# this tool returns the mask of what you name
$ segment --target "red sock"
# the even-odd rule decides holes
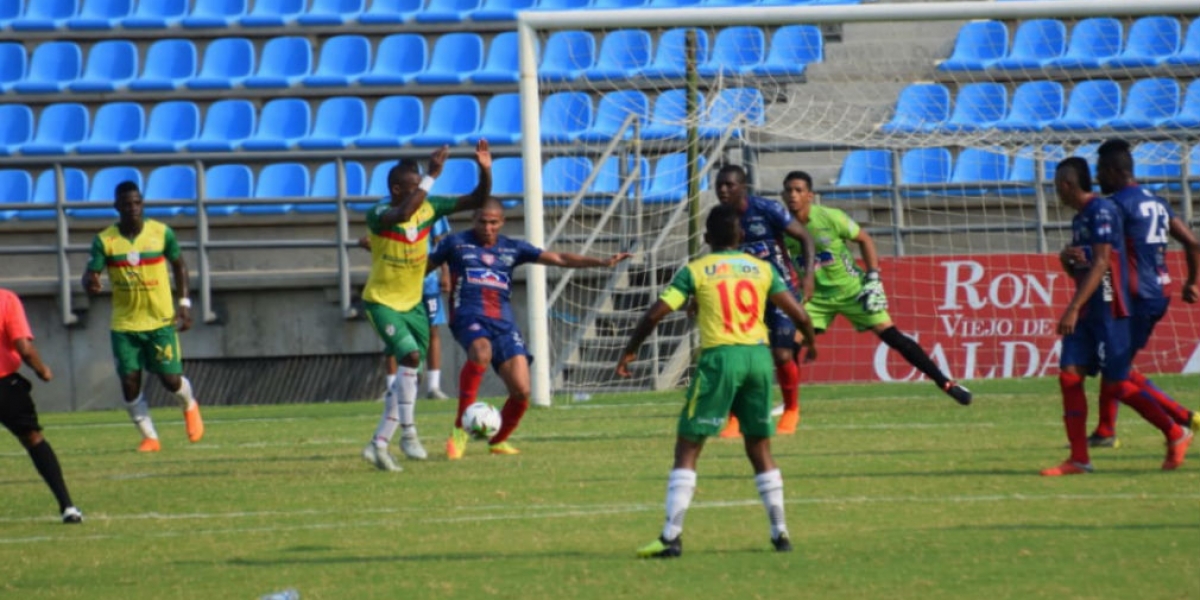
[[[1184,434],[1180,428],[1153,398],[1143,393],[1138,387],[1128,380],[1124,380],[1116,382],[1105,382],[1102,386],[1115,388],[1114,392],[1122,402],[1130,406],[1136,411],[1147,421],[1164,433],[1168,440],[1174,441]]]
[[[509,397],[501,410],[502,421],[500,430],[489,440],[489,444],[498,444],[507,440],[508,438],[518,426],[529,405],[528,398]]]
[[[1107,386],[1102,386],[1099,399],[1099,417],[1097,426],[1094,432],[1096,435],[1104,437],[1111,437],[1115,435],[1115,427],[1119,406],[1119,400],[1114,394],[1115,388],[1111,388]]]
[[[1177,402],[1156,386],[1147,378],[1138,371],[1131,371],[1129,381],[1138,387],[1142,393],[1154,399],[1176,424],[1190,425],[1190,410]]]
[[[467,360],[460,371],[458,405],[455,423],[456,428],[462,428],[462,416],[466,409],[476,401],[479,388],[486,371],[486,365],[479,365]]]
[[[1060,373],[1059,378],[1060,388],[1062,393],[1064,413],[1063,418],[1067,435],[1071,448],[1070,460],[1079,464],[1089,464],[1090,460],[1087,439],[1087,428],[1086,424],[1088,407],[1083,385],[1083,377],[1069,373]]]
[[[799,406],[799,386],[800,380],[799,369],[797,365],[794,361],[786,361],[776,366],[776,372],[777,380],[782,392],[783,402],[785,410],[790,411],[798,410]]]

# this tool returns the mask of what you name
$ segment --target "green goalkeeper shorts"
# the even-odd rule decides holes
[[[770,437],[774,434],[775,426],[771,417],[772,390],[774,382],[774,364],[769,346],[721,346],[703,349],[698,362],[695,375],[687,391],[687,400],[680,416],[677,429],[679,436],[697,440],[717,434],[731,412],[738,418],[743,436]]]
[[[827,330],[837,316],[842,315],[860,332],[891,321],[887,310],[874,313],[867,313],[854,295],[843,298],[835,299],[816,297],[804,303],[804,307],[812,320],[814,329],[819,331]]]

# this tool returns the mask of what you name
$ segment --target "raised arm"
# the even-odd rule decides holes
[[[812,298],[815,287],[815,245],[812,237],[805,226],[798,219],[793,219],[788,225],[785,231],[789,236],[801,242],[805,256],[805,277],[802,283],[804,298]]]
[[[492,159],[486,139],[480,139],[476,146],[475,153],[476,160],[480,167],[479,180],[475,189],[469,194],[459,197],[454,207],[454,212],[458,212],[479,209],[491,194],[492,182]]]
[[[646,311],[628,340],[616,367],[616,373],[622,377],[629,377],[628,364],[634,361],[638,350],[647,337],[652,333],[659,322],[674,310],[667,303],[659,299]]]
[[[1175,217],[1169,223],[1169,235],[1184,246],[1187,269],[1187,275],[1183,285],[1182,294],[1184,301],[1188,303],[1195,303],[1200,300],[1200,286],[1198,286],[1198,270],[1200,270],[1200,242],[1182,219]]]
[[[1106,243],[1092,245],[1092,259],[1090,267],[1084,279],[1079,284],[1074,295],[1065,310],[1057,327],[1057,332],[1061,335],[1067,335],[1073,332],[1080,312],[1084,304],[1099,287],[1110,266],[1110,254],[1112,246]]]
[[[619,253],[607,258],[591,257],[569,253],[562,253],[543,251],[536,262],[543,265],[576,269],[598,267],[613,267],[619,263],[632,257],[630,253]]]
[[[384,230],[409,220],[417,211],[428,195],[428,188],[432,188],[432,180],[436,179],[441,173],[444,165],[449,155],[449,148],[445,145],[433,152],[430,159],[427,178],[422,180],[421,185],[404,195],[399,203],[380,216],[379,224]]]

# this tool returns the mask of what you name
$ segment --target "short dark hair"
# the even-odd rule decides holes
[[[139,187],[137,183],[133,181],[126,180],[121,182],[115,187],[114,194],[114,199],[119,199],[125,194],[139,191]]]
[[[745,183],[747,178],[747,174],[745,169],[742,166],[733,164],[726,164],[720,168],[717,175],[718,179],[728,173],[735,173],[738,177],[739,183]]]
[[[737,232],[740,225],[740,216],[734,208],[727,205],[719,204],[712,209],[706,221],[706,233],[710,246],[723,248],[732,246],[737,241]]]
[[[419,163],[415,160],[410,158],[401,159],[388,173],[388,187],[399,184],[403,175],[410,173],[420,174],[420,168]]]
[[[784,179],[784,184],[794,179],[798,179],[806,182],[807,188],[809,191],[813,191],[813,181],[811,176],[807,172],[799,170],[788,172]]]
[[[1083,157],[1073,156],[1065,159],[1058,163],[1055,174],[1064,173],[1078,184],[1081,190],[1088,191],[1092,190],[1092,183],[1088,163]]]
[[[1130,144],[1125,139],[1109,139],[1098,147],[1098,165],[1107,167],[1125,173],[1132,174],[1134,167]]]

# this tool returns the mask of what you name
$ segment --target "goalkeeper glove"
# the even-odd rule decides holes
[[[861,304],[863,308],[867,313],[872,314],[887,310],[888,304],[888,300],[881,281],[878,272],[871,270],[864,275],[862,288],[857,297],[857,301]]]

